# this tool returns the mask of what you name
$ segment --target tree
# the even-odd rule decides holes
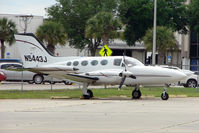
[[[121,0],[121,3],[119,9],[119,13],[123,23],[126,25],[126,29],[125,29],[124,33],[125,41],[126,39],[128,45],[134,45],[136,41],[140,41],[141,39],[145,34],[147,30],[153,27],[153,1],[151,0]],[[170,1],[166,0],[161,0],[157,1],[157,25],[160,26],[165,26],[169,27],[174,31],[178,31],[181,33],[187,33],[187,29],[186,27],[188,24],[187,10],[187,6],[184,4],[185,0],[174,0]]]
[[[195,33],[199,33],[199,22],[198,24],[199,20],[199,7],[198,9],[199,1],[197,0],[192,0],[191,4],[189,6],[189,25],[191,30]]]
[[[151,27],[152,27],[153,21],[152,7],[152,3],[148,0],[127,0],[123,1],[121,0],[121,3],[119,9],[119,13],[121,18],[123,22],[126,26],[124,33],[124,37],[127,43],[127,44],[131,46],[135,44],[135,42],[140,40],[144,35],[146,30]]]
[[[119,19],[113,16],[113,14],[109,12],[100,12],[93,17],[88,20],[87,23],[85,34],[87,38],[90,38],[95,40],[100,39],[100,40],[102,39],[104,45],[107,44],[109,44],[109,39],[113,39],[118,37],[118,33],[117,30],[121,28],[122,25]],[[93,52],[92,55],[95,55],[95,50],[91,51]],[[101,45],[100,44],[96,45],[97,46]]]
[[[160,26],[157,27],[156,45],[156,49],[158,52],[158,64],[164,64],[164,57],[165,57],[167,52],[170,51],[172,51],[178,49],[178,48],[174,34],[171,28]],[[144,44],[147,50],[148,50],[152,51],[153,43],[153,29],[148,29],[144,37],[143,38]]]
[[[5,58],[5,46],[4,42],[8,42],[10,46],[11,45],[15,42],[15,39],[14,34],[17,33],[16,24],[12,21],[7,19],[7,18],[4,18],[0,19],[0,34],[1,50],[1,58]]]
[[[94,40],[91,38],[86,37],[85,33],[86,25],[87,21],[98,13],[102,11],[109,12],[115,12],[117,7],[117,1],[119,0],[57,0],[56,4],[46,9],[48,13],[49,18],[54,21],[62,23],[66,32],[68,36],[69,44],[75,48],[81,49],[81,50],[87,47],[88,47],[93,56],[94,55],[92,51],[96,49],[101,42],[100,38]]]
[[[45,23],[39,27],[36,32],[37,37],[43,42],[46,42],[47,44],[47,48],[53,55],[55,51],[55,47],[57,44],[64,45],[66,44],[67,36],[62,25],[61,24],[49,21],[45,21],[47,22],[43,22]]]

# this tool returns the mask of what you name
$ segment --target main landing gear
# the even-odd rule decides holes
[[[87,83],[83,83],[83,87],[82,91],[83,95],[83,99],[88,99],[93,98],[93,94],[92,90],[88,89],[87,88],[89,84]]]
[[[136,85],[134,90],[132,92],[132,99],[139,99],[141,96],[141,92],[139,86],[140,85]]]

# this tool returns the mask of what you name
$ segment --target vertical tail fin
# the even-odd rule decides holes
[[[36,38],[34,34],[30,33],[26,34],[16,34],[15,37],[17,46],[21,56],[21,58],[25,68],[29,68],[36,67],[44,65],[46,65],[53,62],[53,60],[55,57],[49,53],[49,52],[41,42]]]

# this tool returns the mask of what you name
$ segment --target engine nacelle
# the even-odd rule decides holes
[[[136,79],[136,78],[133,74],[133,73],[128,71],[124,71],[118,74],[120,75],[118,76],[123,77],[124,76],[134,78],[132,79]]]

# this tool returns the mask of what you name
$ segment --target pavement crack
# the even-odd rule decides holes
[[[167,129],[181,126],[190,124],[194,123],[199,122],[199,120],[194,120],[192,121],[180,123],[175,124],[171,125],[161,128],[162,129]]]

